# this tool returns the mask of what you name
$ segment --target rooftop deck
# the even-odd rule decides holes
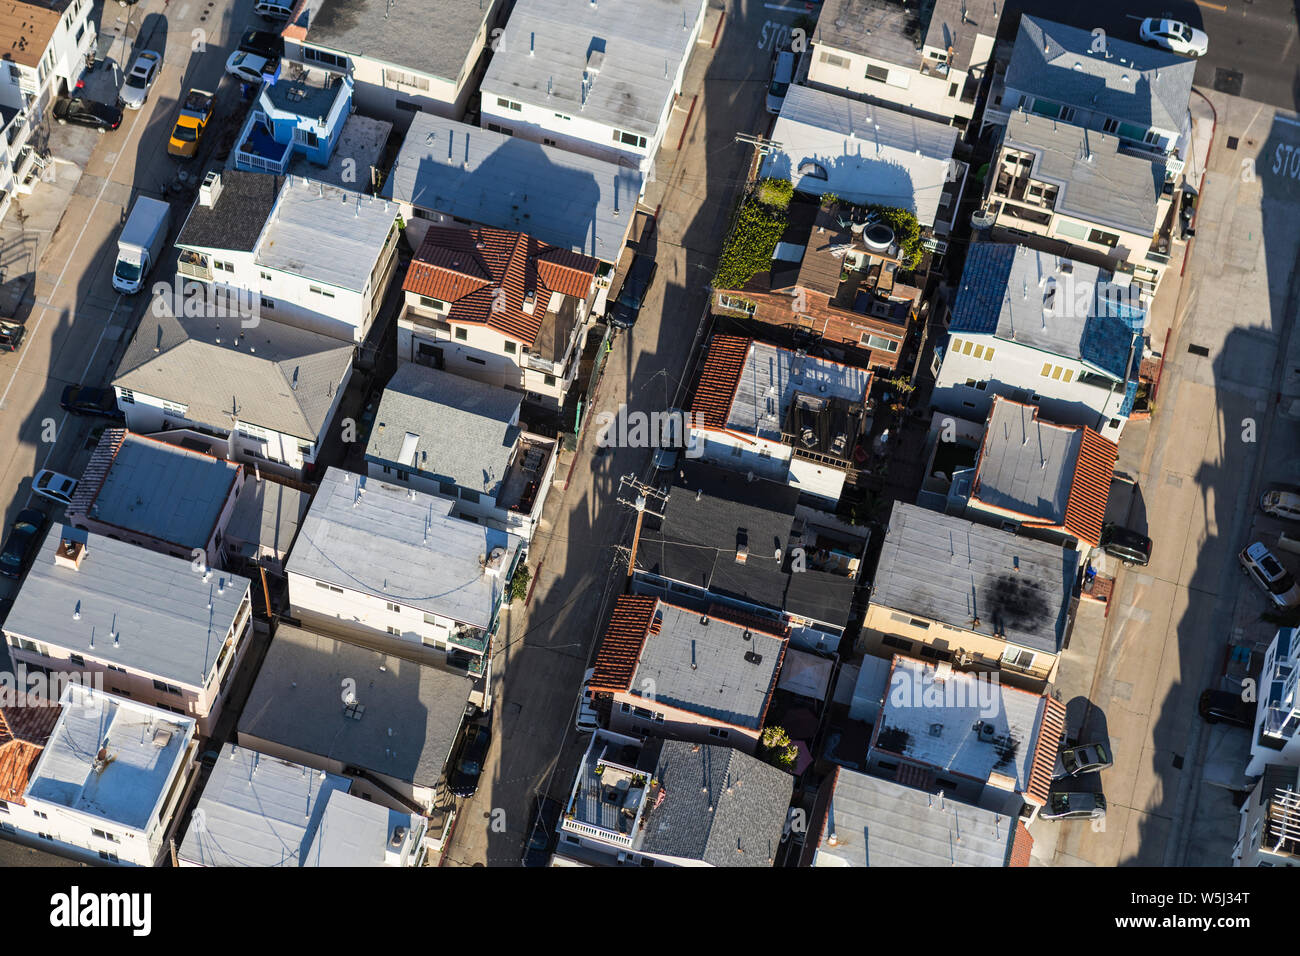
[[[503,509],[524,514],[531,514],[541,486],[556,449],[556,442],[537,436],[521,436],[506,476],[503,482],[498,504]]]

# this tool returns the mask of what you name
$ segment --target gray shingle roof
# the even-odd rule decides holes
[[[393,376],[383,394],[366,451],[366,460],[401,466],[496,497],[521,429],[516,425],[522,394],[409,362],[401,366]],[[400,461],[407,434],[419,436],[414,461]]]
[[[246,735],[423,787],[435,787],[449,757],[464,714],[472,682],[470,678],[285,625],[278,626],[239,721],[241,744]],[[356,682],[356,702],[365,708],[359,720],[346,716],[340,689],[348,679]]]
[[[226,541],[248,545],[240,551],[247,557],[256,558],[258,547],[266,549],[282,559],[288,552],[310,503],[310,494],[268,478],[264,474],[260,480],[245,481],[224,533]]]
[[[19,635],[137,671],[193,686],[203,686],[251,584],[245,577],[213,569],[208,578],[194,570],[189,560],[159,553],[107,537],[56,524],[50,528],[3,626],[6,633]],[[84,542],[85,554],[78,569],[56,564],[55,557],[62,537]]]
[[[347,794],[351,781],[345,776],[318,771],[228,743],[223,746],[209,776],[178,853],[181,861],[203,866],[248,867],[302,866],[331,794]]]
[[[638,170],[420,112],[415,115],[381,193],[386,197],[481,225],[524,232],[546,243],[610,262],[617,260],[633,220],[644,177]]]
[[[285,181],[285,177],[229,169],[221,171],[221,189],[217,202],[211,207],[203,206],[197,197],[176,241],[176,245],[181,247],[225,249],[248,252],[253,251]]]
[[[367,58],[441,77],[451,82],[456,82],[488,14],[495,6],[482,0],[440,0],[436,3],[419,1],[393,3],[388,0],[323,0],[308,25],[307,44]]]
[[[517,536],[450,516],[451,501],[373,480],[331,467],[322,479],[286,565],[286,571],[485,629],[491,625],[521,542]],[[504,552],[497,574],[484,570],[479,558],[498,549]]]
[[[871,603],[987,635],[1000,631],[1010,643],[1036,650],[1057,654],[1063,637],[1079,558],[1078,552],[902,502],[894,502],[872,587]]]
[[[655,775],[661,786],[648,800],[654,801],[660,791],[666,791],[663,802],[649,811],[640,848],[644,852],[695,860],[717,867],[770,867],[779,845],[793,792],[793,779],[789,774],[729,747],[665,740]]]
[[[1119,151],[1120,140],[1114,136],[1073,126],[1019,110],[1008,121],[1004,143],[1009,147],[1035,154],[1030,174],[1033,179],[1057,185],[1059,190],[1055,208],[1057,212],[1104,226],[1108,226],[1150,237],[1155,231],[1157,207],[1166,175],[1165,164],[1152,158]]]
[[[1022,17],[1005,82],[1007,87],[1081,109],[1097,111],[1145,129],[1151,127],[1181,132],[1187,119],[1196,61],[1153,46],[1139,45],[1107,36],[1105,52],[1094,52],[1095,41],[1091,32],[1026,15]]]
[[[977,36],[996,36],[999,22],[997,0],[922,0],[905,6],[890,0],[825,0],[817,24],[814,42],[914,69],[920,64],[923,45],[942,50],[950,46],[954,51],[949,61],[959,70],[969,69]]]
[[[188,419],[227,431],[231,426],[231,412],[236,406],[239,420],[309,441],[317,441],[340,385],[351,371],[353,345],[320,334],[267,320],[242,331],[235,318],[221,324],[208,317],[173,316],[165,299],[159,299],[146,311],[120,363],[113,385],[188,406]]]
[[[894,867],[1007,866],[1016,833],[1016,818],[844,768],[837,767],[826,819],[812,866]],[[834,832],[837,844],[830,845],[827,838]]]

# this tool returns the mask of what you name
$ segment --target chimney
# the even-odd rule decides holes
[[[530,315],[534,314],[536,299],[536,290],[528,290],[525,295],[522,307],[522,311],[526,314]]]
[[[200,187],[199,198],[200,205],[210,209],[214,207],[220,195],[222,187],[220,172],[212,169],[205,177]]]
[[[55,565],[65,567],[75,570],[79,570],[86,551],[84,542],[63,538],[55,554]]]

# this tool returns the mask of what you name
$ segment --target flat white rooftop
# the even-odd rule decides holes
[[[619,129],[653,136],[673,91],[680,64],[690,55],[704,0],[599,0],[598,4],[581,0],[517,0],[481,85],[484,97],[500,95]]]
[[[289,177],[286,182],[260,240],[255,258],[257,264],[355,292],[364,292],[398,214],[397,206],[392,202],[300,177]]]
[[[140,830],[146,828],[156,813],[180,768],[194,731],[194,720],[75,684],[68,684],[61,700],[62,713],[29,779],[26,795],[27,803],[40,802],[65,807],[114,824]]]

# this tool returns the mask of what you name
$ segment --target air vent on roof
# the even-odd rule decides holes
[[[407,828],[403,826],[398,826],[394,828],[390,841],[390,847],[395,848],[399,848],[403,843],[406,837],[407,832]]]
[[[747,651],[744,656],[744,659],[748,662],[756,665],[761,664],[763,658],[761,654],[756,653],[752,651]]]
[[[78,570],[86,552],[85,543],[68,539],[62,539],[55,555],[55,565]]]
[[[199,195],[199,202],[201,206],[208,208],[214,207],[222,190],[221,176],[219,170],[212,170],[207,173],[201,185]]]
[[[152,743],[155,748],[160,749],[166,748],[172,737],[172,732],[169,728],[159,727],[154,734]]]
[[[929,734],[933,737],[938,737],[942,736],[943,728],[943,723],[931,723],[929,727]]]

